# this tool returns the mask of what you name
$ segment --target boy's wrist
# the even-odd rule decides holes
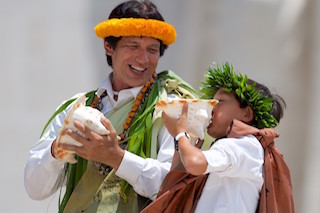
[[[181,137],[185,137],[189,139],[190,139],[190,135],[186,132],[181,132],[177,134],[174,138],[174,139],[175,148],[178,152],[179,148],[178,142]]]

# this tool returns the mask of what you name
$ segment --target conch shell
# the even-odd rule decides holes
[[[219,100],[211,99],[213,100],[195,99],[184,99],[180,100],[173,100],[168,103],[165,101],[160,101],[156,103],[155,108],[155,113],[159,113],[159,111],[163,111],[169,116],[177,119],[181,116],[183,104],[188,102],[188,110],[187,114],[188,124],[188,132],[192,138],[198,139],[196,138],[204,139],[206,129],[210,122],[212,115],[212,111]]]
[[[60,144],[67,144],[71,145],[82,146],[82,144],[78,142],[68,135],[64,133],[66,129],[70,129],[77,132],[79,135],[84,136],[81,132],[77,130],[73,123],[74,120],[78,120],[91,130],[101,135],[106,135],[110,133],[103,125],[100,120],[103,115],[100,111],[96,109],[89,106],[85,106],[85,101],[86,99],[85,94],[77,99],[68,113],[65,119],[62,127],[57,138],[53,151],[56,158],[70,163],[76,163],[77,161],[74,156],[74,152],[65,150],[60,147]]]

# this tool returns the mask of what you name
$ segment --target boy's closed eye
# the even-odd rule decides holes
[[[226,101],[222,99],[218,99],[219,103],[218,101],[218,105],[220,105],[224,103]]]

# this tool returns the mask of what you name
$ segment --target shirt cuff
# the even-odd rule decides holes
[[[137,180],[140,175],[141,171],[144,167],[145,161],[143,158],[132,153],[127,151],[125,151],[125,153],[120,165],[118,168],[117,172],[116,170],[116,175],[121,178],[126,180],[126,181],[132,185],[137,182]]]
[[[59,160],[53,157],[51,153],[51,148],[52,144],[49,145],[44,151],[43,157],[44,161],[43,159],[44,168],[46,168],[48,170],[53,170],[58,171],[64,166],[65,162],[61,160]]]

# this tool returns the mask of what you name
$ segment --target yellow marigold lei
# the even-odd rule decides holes
[[[166,45],[170,45],[175,41],[176,37],[176,33],[175,28],[171,25],[163,21],[153,19],[135,18],[123,18],[119,19],[115,18],[114,19],[110,19],[100,23],[96,25],[95,29],[96,35],[100,38],[105,38],[109,36],[119,37],[122,36],[143,36],[152,37],[160,40]]]

